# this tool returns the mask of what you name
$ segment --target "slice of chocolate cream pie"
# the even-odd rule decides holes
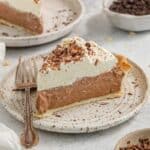
[[[0,0],[0,24],[15,25],[15,27],[21,27],[25,29],[31,33],[34,34],[40,34],[43,32],[44,24],[43,26],[42,15],[42,1],[40,0]]]
[[[43,63],[38,73],[37,83],[38,89],[37,94],[36,107],[39,114],[43,114],[48,111],[57,110],[62,108],[95,100],[99,100],[106,97],[111,98],[118,97],[122,95],[122,83],[124,78],[130,69],[131,67],[126,58],[122,56],[118,56],[114,55],[110,52],[102,48],[92,41],[85,41],[84,39],[77,37],[69,38],[64,40],[50,53],[43,59]]]

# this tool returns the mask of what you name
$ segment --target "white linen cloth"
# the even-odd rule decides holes
[[[4,124],[0,123],[0,150],[22,150],[20,143],[19,138],[14,131],[5,126]]]
[[[2,63],[5,57],[6,52],[6,48],[5,43],[1,42],[0,43],[0,63]]]

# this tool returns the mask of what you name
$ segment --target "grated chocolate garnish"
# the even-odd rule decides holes
[[[96,67],[99,62],[98,58],[97,60],[96,58],[95,65]]]
[[[132,93],[128,93],[128,95],[134,95]]]
[[[127,141],[127,143],[126,147],[120,147],[119,150],[150,150],[150,142],[149,138],[140,138],[139,137],[138,142],[137,144],[132,144],[131,141]]]
[[[55,114],[55,117],[61,118],[61,115],[57,114]]]
[[[41,0],[34,0],[34,1],[37,5],[40,1]]]
[[[60,45],[56,45],[58,46],[47,56],[43,58],[44,62],[42,66],[41,72],[45,71],[49,68],[53,70],[60,70],[60,67],[61,63],[68,64],[66,63],[75,62],[81,61],[85,54],[85,50],[83,48],[76,44],[76,41],[73,41],[69,43],[67,47],[64,47]]]
[[[118,113],[121,114],[122,114],[122,112],[118,110]]]
[[[5,32],[2,32],[3,37],[4,36],[7,36],[8,38],[9,34]]]
[[[85,46],[88,48],[92,47],[90,46],[92,45],[88,42],[86,42]]]

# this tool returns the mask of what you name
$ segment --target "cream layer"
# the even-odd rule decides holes
[[[62,63],[60,69],[61,70],[53,70],[49,68],[48,69],[45,73],[44,73],[40,71],[38,73],[37,83],[38,87],[38,91],[49,89],[61,86],[65,86],[70,85],[76,81],[81,79],[84,77],[91,77],[96,76],[109,71],[113,69],[116,65],[118,61],[116,57],[108,51],[98,45],[94,42],[92,41],[88,41],[89,44],[90,42],[91,48],[94,52],[94,55],[89,55],[88,52],[87,47],[84,45],[88,42],[78,37],[73,37],[75,38],[68,38],[62,41],[61,45],[64,47],[68,47],[69,43],[73,40],[75,40],[77,44],[85,50],[85,55],[82,61],[74,62],[76,63],[72,62],[66,64]]]

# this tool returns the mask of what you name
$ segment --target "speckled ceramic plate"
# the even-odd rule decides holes
[[[147,100],[148,86],[148,82],[146,77],[142,70],[134,63],[129,60],[132,65],[132,69],[128,75],[123,85],[124,93],[120,98],[98,100],[90,103],[78,106],[74,106],[74,107],[59,111],[46,118],[40,119],[34,118],[34,126],[40,129],[50,131],[56,132],[71,133],[85,133],[92,132],[109,128],[117,125],[127,120],[132,117],[141,109],[143,105]],[[16,118],[21,121],[23,121],[23,116],[22,118],[23,110],[23,92],[16,92],[12,91],[15,85],[14,86],[15,72],[14,68],[5,78],[0,85],[2,85],[0,92],[0,98],[2,103],[9,113]],[[36,92],[31,95],[33,101],[35,101],[35,96]],[[41,57],[37,57],[38,61],[40,61]]]
[[[24,47],[38,45],[50,42],[64,36],[70,32],[71,32],[74,27],[78,24],[81,19],[83,15],[84,10],[84,6],[81,1],[82,0],[44,0],[45,9],[44,9],[43,13],[44,15],[43,20],[45,28],[45,30],[43,34],[39,35],[34,35],[34,36],[26,32],[21,28],[10,26],[4,24],[0,24],[0,41],[1,41],[5,42],[7,46],[12,47]]]

